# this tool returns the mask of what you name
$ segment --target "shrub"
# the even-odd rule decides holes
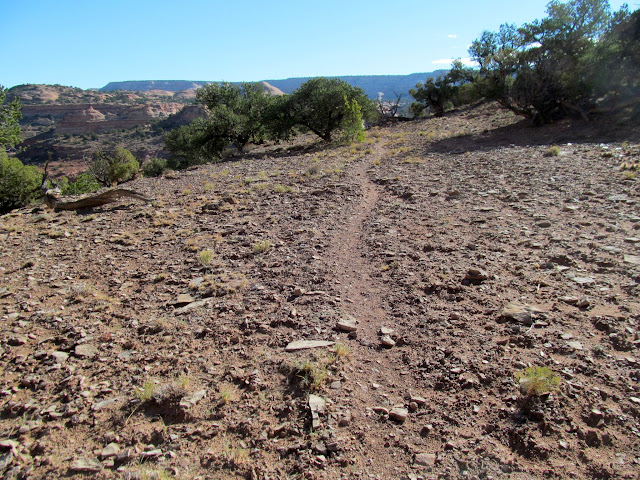
[[[269,251],[270,250],[272,246],[272,242],[268,240],[263,240],[265,241],[260,241],[256,242],[253,246],[253,252],[257,254],[265,253]]]
[[[545,151],[544,156],[547,157],[552,157],[559,156],[561,152],[560,148],[557,146],[551,146]]]
[[[75,181],[59,187],[61,188],[61,193],[64,195],[77,195],[91,193],[97,191],[101,186],[99,182],[91,175],[87,173],[82,173],[77,176]]]
[[[345,109],[345,114],[341,124],[342,132],[342,142],[349,143],[355,142],[360,143],[364,142],[366,137],[364,129],[362,110],[358,102],[355,98],[351,101],[344,95]]]
[[[152,159],[143,165],[142,170],[145,177],[157,177],[163,174],[167,169],[168,163],[166,159],[156,157]]]
[[[19,159],[8,156],[4,151],[0,150],[0,213],[6,213],[13,209],[23,207],[40,196],[40,186],[42,182],[42,175],[37,167],[23,165]]]
[[[92,156],[92,162],[89,171],[97,181],[104,185],[111,186],[132,179],[139,170],[139,163],[135,158],[131,152],[119,146],[115,151],[112,156],[107,155],[104,151],[100,150],[95,151]]]
[[[198,256],[198,259],[201,264],[205,267],[209,267],[212,263],[214,256],[214,252],[211,250],[208,249],[201,251]]]
[[[330,375],[325,365],[320,362],[315,362],[307,359],[299,361],[294,368],[293,373],[298,378],[305,389],[312,391],[319,391]]]
[[[342,126],[342,122],[346,113],[345,96],[350,102],[356,100],[361,109],[362,116],[369,121],[377,120],[377,112],[374,102],[368,98],[360,88],[351,86],[345,81],[334,78],[330,79],[322,77],[316,77],[304,83],[288,97],[284,108],[287,116],[292,119],[295,124],[304,129],[312,132],[327,142],[331,142],[333,132]]]
[[[530,396],[537,396],[554,391],[559,387],[561,381],[560,377],[554,374],[553,371],[546,367],[535,366],[529,367],[515,374],[515,380],[519,384],[522,394]]]

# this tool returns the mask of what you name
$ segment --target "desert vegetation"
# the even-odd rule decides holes
[[[597,0],[574,0],[564,3],[552,0],[547,7],[547,17],[518,26],[510,24],[502,24],[497,32],[485,31],[469,48],[470,56],[480,65],[479,69],[466,68],[458,61],[446,75],[418,84],[411,93],[416,100],[411,109],[417,115],[427,107],[436,115],[442,115],[446,106],[459,105],[469,100],[484,98],[497,100],[503,106],[538,123],[546,123],[570,116],[578,116],[586,120],[596,112],[611,111],[632,107],[637,121],[639,111],[640,85],[638,81],[640,50],[640,11],[631,12],[626,5],[616,12],[611,12],[608,2]]]

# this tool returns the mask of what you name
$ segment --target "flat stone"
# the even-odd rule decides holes
[[[535,224],[540,228],[548,228],[552,226],[552,223],[549,221],[542,221]]]
[[[636,255],[624,255],[624,262],[627,263],[634,265],[640,265],[640,256]]]
[[[380,327],[379,331],[380,335],[391,335],[394,331],[393,329],[386,327],[382,326],[384,327]]]
[[[69,354],[65,352],[57,351],[53,351],[49,353],[50,356],[55,362],[60,364],[66,362],[69,357]]]
[[[636,237],[626,237],[625,239],[624,237],[624,242],[629,243],[634,243],[632,244],[639,243],[640,243],[640,238]]]
[[[211,302],[213,298],[202,299],[204,300],[194,301],[184,306],[176,309],[174,312],[177,315],[185,314],[197,308],[205,306]]]
[[[291,342],[286,346],[285,351],[289,352],[294,351],[306,349],[326,347],[331,346],[336,343],[332,341],[314,340],[300,340],[298,341]]]
[[[323,413],[326,405],[326,401],[321,397],[314,394],[309,395],[308,404],[311,412],[312,420],[312,428],[319,428],[321,424],[319,414]]]
[[[74,349],[74,356],[81,358],[95,358],[98,354],[98,349],[94,345],[88,344],[79,344]]]
[[[202,389],[189,396],[184,397],[180,402],[179,406],[186,409],[191,408],[206,396],[206,390]]]
[[[108,458],[109,458],[117,456],[120,451],[120,446],[116,443],[111,443],[106,446],[103,449],[100,455],[101,459]]]
[[[608,200],[615,202],[626,202],[630,199],[629,198],[626,194],[616,194],[608,197]]]
[[[487,280],[489,277],[488,273],[484,270],[476,267],[471,267],[473,268],[469,268],[466,274],[465,279],[473,282],[481,282]]]
[[[380,339],[380,341],[381,345],[385,347],[390,348],[396,345],[396,342],[388,335],[383,335]]]
[[[93,405],[92,408],[93,411],[98,411],[102,410],[102,409],[112,405],[125,398],[126,397],[113,397],[115,398],[106,399],[99,402]]]
[[[560,300],[567,304],[574,305],[578,303],[579,302],[579,298],[574,296],[562,296],[564,297],[560,297]]]
[[[572,280],[576,283],[583,285],[591,284],[595,283],[595,279],[591,277],[573,277]]]
[[[428,401],[424,398],[419,396],[413,396],[413,394],[410,398],[411,402],[414,402],[419,406],[425,405],[427,402]]]
[[[568,341],[567,344],[570,348],[572,348],[576,350],[583,350],[584,348],[582,343],[578,341]]]
[[[146,458],[150,458],[157,457],[162,455],[162,450],[160,449],[155,449],[143,452],[140,453],[140,457]]]
[[[353,332],[357,330],[357,322],[354,317],[350,315],[346,315],[337,322],[336,327],[338,330],[346,332]]]
[[[415,456],[414,463],[415,465],[424,466],[431,466],[435,465],[436,459],[436,455],[431,453],[417,453]]]
[[[182,307],[187,305],[195,301],[195,299],[189,294],[179,294],[177,297],[176,301],[174,301],[173,305],[177,307]]]
[[[321,413],[325,410],[326,402],[322,397],[312,394],[310,396],[309,394],[308,404],[311,411],[315,411],[319,413]]]
[[[117,454],[116,459],[119,462],[123,462],[127,461],[132,458],[135,457],[136,453],[135,449],[131,447],[123,449]]]
[[[83,458],[78,458],[71,463],[69,469],[74,472],[96,472],[101,471],[103,467],[101,463],[95,459]]]
[[[389,415],[389,409],[385,407],[379,406],[374,406],[372,409],[375,413],[383,415]]]
[[[532,317],[532,313],[533,309],[526,305],[521,304],[517,302],[511,302],[504,306],[501,313],[501,317],[512,320],[527,325],[531,325],[533,322]]]
[[[397,406],[392,408],[389,412],[389,418],[399,423],[404,423],[408,417],[408,411],[406,408],[402,407],[397,407]]]

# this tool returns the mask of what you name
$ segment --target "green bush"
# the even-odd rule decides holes
[[[602,111],[619,111],[632,107],[638,115],[640,111],[637,100],[640,89],[639,37],[640,27],[640,11],[630,12],[626,4],[617,12],[612,12],[608,0],[552,0],[547,6],[547,17],[519,26],[503,23],[497,32],[485,31],[470,47],[469,54],[480,66],[474,81],[482,95],[495,100],[514,112],[529,118],[536,124],[548,123],[570,116],[580,117],[586,120],[594,113],[605,107]]]
[[[142,166],[142,171],[145,177],[157,177],[163,174],[167,168],[167,160],[162,158],[157,158],[153,158]]]
[[[0,213],[6,213],[13,209],[23,207],[40,196],[40,187],[42,180],[42,175],[37,167],[23,165],[19,159],[8,156],[4,151],[0,150]]]
[[[77,176],[75,181],[63,186],[57,185],[60,187],[62,195],[77,195],[91,193],[97,191],[101,186],[99,182],[91,175],[87,173],[82,173]]]
[[[342,141],[346,143],[350,143],[354,142],[358,143],[362,143],[366,138],[362,113],[362,110],[358,102],[355,98],[350,102],[345,94],[344,100],[345,104],[345,113],[341,124],[342,132]]]
[[[95,151],[92,156],[92,161],[89,172],[97,181],[104,185],[110,186],[130,180],[135,176],[139,169],[139,163],[130,151],[119,146],[111,156],[100,150]]]
[[[331,142],[333,132],[341,127],[346,113],[345,97],[350,101],[356,100],[360,107],[362,116],[368,121],[376,121],[378,116],[374,102],[367,97],[362,89],[354,87],[341,79],[318,77],[305,82],[287,98],[286,105],[283,106],[285,114],[301,129],[311,131],[327,142]]]

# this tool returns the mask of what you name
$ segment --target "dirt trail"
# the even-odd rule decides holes
[[[386,314],[381,304],[382,291],[377,284],[377,280],[371,276],[371,266],[362,253],[366,250],[364,224],[374,212],[380,193],[377,187],[371,180],[367,172],[371,165],[371,158],[360,161],[353,166],[349,176],[353,181],[358,193],[357,201],[348,209],[350,213],[344,225],[334,234],[329,242],[330,247],[324,259],[334,276],[334,281],[344,303],[344,309],[358,320],[358,335],[365,345],[376,345],[377,330],[385,324]],[[382,147],[377,146],[374,161],[381,158],[384,154]]]

